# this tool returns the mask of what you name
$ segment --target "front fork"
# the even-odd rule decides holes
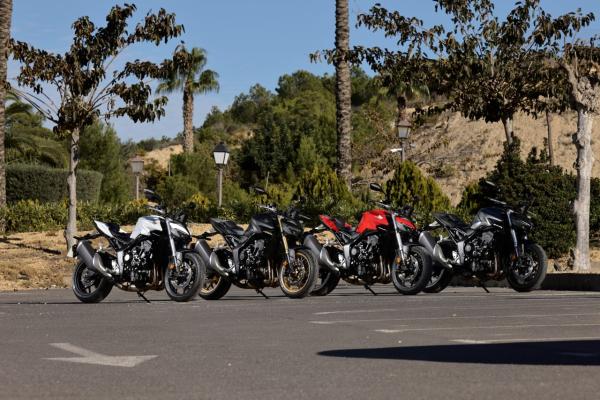
[[[404,250],[404,247],[402,239],[396,218],[397,214],[394,212],[392,212],[392,222],[398,248],[397,251],[397,257],[399,256],[401,260],[403,265],[405,265],[406,261],[406,254]]]
[[[172,270],[177,268],[177,272],[180,272],[181,264],[181,260],[180,253],[177,252],[171,230],[169,219],[165,218],[165,222],[167,234],[168,235],[169,245],[171,252],[169,259],[168,269]]]
[[[512,219],[511,217],[512,211],[508,211],[508,226],[509,228],[515,254],[515,260],[516,260],[520,259],[521,255],[521,250],[519,246],[519,243],[516,232],[512,224]]]
[[[292,262],[294,258],[290,253],[287,238],[284,233],[283,228],[283,217],[279,215],[277,217],[280,230],[282,239],[283,247],[284,245],[284,250],[289,267],[292,268]]]

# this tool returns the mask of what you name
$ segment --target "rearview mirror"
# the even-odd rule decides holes
[[[252,189],[256,194],[261,195],[268,195],[266,191],[262,188],[257,186],[254,186]]]
[[[382,186],[376,183],[371,183],[369,186],[371,190],[379,192],[383,192]]]
[[[144,189],[144,195],[147,200],[153,202],[157,203],[161,203],[162,199],[161,198],[158,194],[153,191],[149,189]]]

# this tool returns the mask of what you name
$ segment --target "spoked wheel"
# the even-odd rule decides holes
[[[73,280],[72,285],[75,296],[83,303],[97,303],[106,298],[112,289],[113,285],[110,281],[99,274],[89,269],[83,262],[79,262],[76,266],[73,275]]]
[[[216,300],[221,298],[227,293],[231,286],[231,282],[214,271],[209,271],[203,285],[199,292],[199,296],[207,300]]]
[[[519,260],[512,264],[508,269],[506,276],[509,285],[515,290],[519,292],[527,292],[539,288],[546,275],[547,269],[547,257],[545,252],[542,247],[534,243],[529,243],[524,246],[524,251]]]
[[[165,276],[165,289],[169,297],[173,300],[179,302],[185,302],[191,300],[198,292],[204,280],[205,272],[205,267],[200,256],[194,253],[184,253],[181,268],[166,269]]]
[[[444,290],[450,283],[452,279],[453,275],[452,271],[438,265],[434,265],[432,269],[432,274],[430,279],[428,283],[423,291],[427,293],[438,293]]]
[[[394,262],[392,269],[392,280],[395,287],[399,293],[406,295],[413,295],[422,291],[427,285],[430,279],[432,271],[432,263],[430,257],[423,248],[416,246],[412,246],[406,256],[406,262]]]
[[[320,267],[319,272],[314,289],[309,293],[313,296],[324,296],[328,294],[334,290],[339,282],[340,278],[340,274],[328,269],[330,268]]]
[[[286,259],[282,264],[279,271],[279,282],[281,289],[285,295],[291,298],[302,298],[309,294],[315,284],[317,277],[318,267],[311,253],[303,250],[296,250],[295,255],[295,259],[290,267]]]

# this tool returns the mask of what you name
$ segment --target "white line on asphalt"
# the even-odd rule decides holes
[[[396,333],[400,333],[401,331],[402,330],[388,329],[379,329],[374,331],[376,332],[389,334]]]
[[[342,314],[363,313],[388,312],[399,311],[399,309],[371,309],[369,310],[354,310],[336,311],[332,311],[318,312],[312,314],[314,315],[321,315]]]
[[[449,341],[459,343],[466,344],[483,344],[506,343],[533,342],[543,342],[562,341],[585,340],[600,340],[600,337],[556,337],[554,338],[539,338],[535,339],[529,338],[522,338],[500,339],[481,340],[471,339],[454,339]]]
[[[455,315],[446,317],[413,317],[401,318],[358,320],[343,320],[321,321],[310,321],[311,323],[328,325],[342,323],[365,322],[375,322],[398,321],[438,320],[456,320],[485,319],[499,319],[522,318],[543,318],[547,317],[592,316],[600,316],[600,313],[565,313],[561,314],[530,314],[508,315],[491,315],[469,316],[459,316]]]
[[[44,358],[47,360],[68,362],[77,363],[101,365],[107,366],[132,368],[144,362],[157,357],[156,355],[140,356],[109,356],[101,354],[67,343],[51,343],[49,345],[80,356],[78,357]]]
[[[400,329],[398,333],[405,332],[428,331],[444,331],[459,330],[482,329],[482,330],[489,329],[518,329],[537,328],[546,327],[550,328],[555,327],[585,327],[600,326],[600,323],[590,324],[533,324],[511,325],[478,326],[450,327],[417,328]]]

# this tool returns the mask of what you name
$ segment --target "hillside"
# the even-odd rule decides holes
[[[466,185],[477,180],[493,169],[503,150],[505,134],[501,123],[488,124],[482,121],[470,121],[457,114],[448,114],[439,118],[437,122],[417,130],[413,133],[411,141],[414,145],[407,157],[413,160],[422,167],[424,171],[433,176],[455,204],[459,203],[462,192]],[[575,148],[571,141],[571,135],[575,132],[577,123],[575,112],[554,116],[553,125],[555,139],[554,150],[557,164],[574,173],[573,165],[576,158]],[[536,119],[524,114],[520,114],[515,117],[514,127],[515,133],[521,141],[523,157],[527,156],[532,147],[542,148],[547,134],[545,118]],[[400,154],[391,154],[388,150],[382,157],[382,161],[400,158]],[[600,177],[600,163],[595,162],[593,172],[594,177]],[[596,155],[600,150],[600,140],[593,144]],[[389,148],[399,147],[399,143],[389,144]]]

